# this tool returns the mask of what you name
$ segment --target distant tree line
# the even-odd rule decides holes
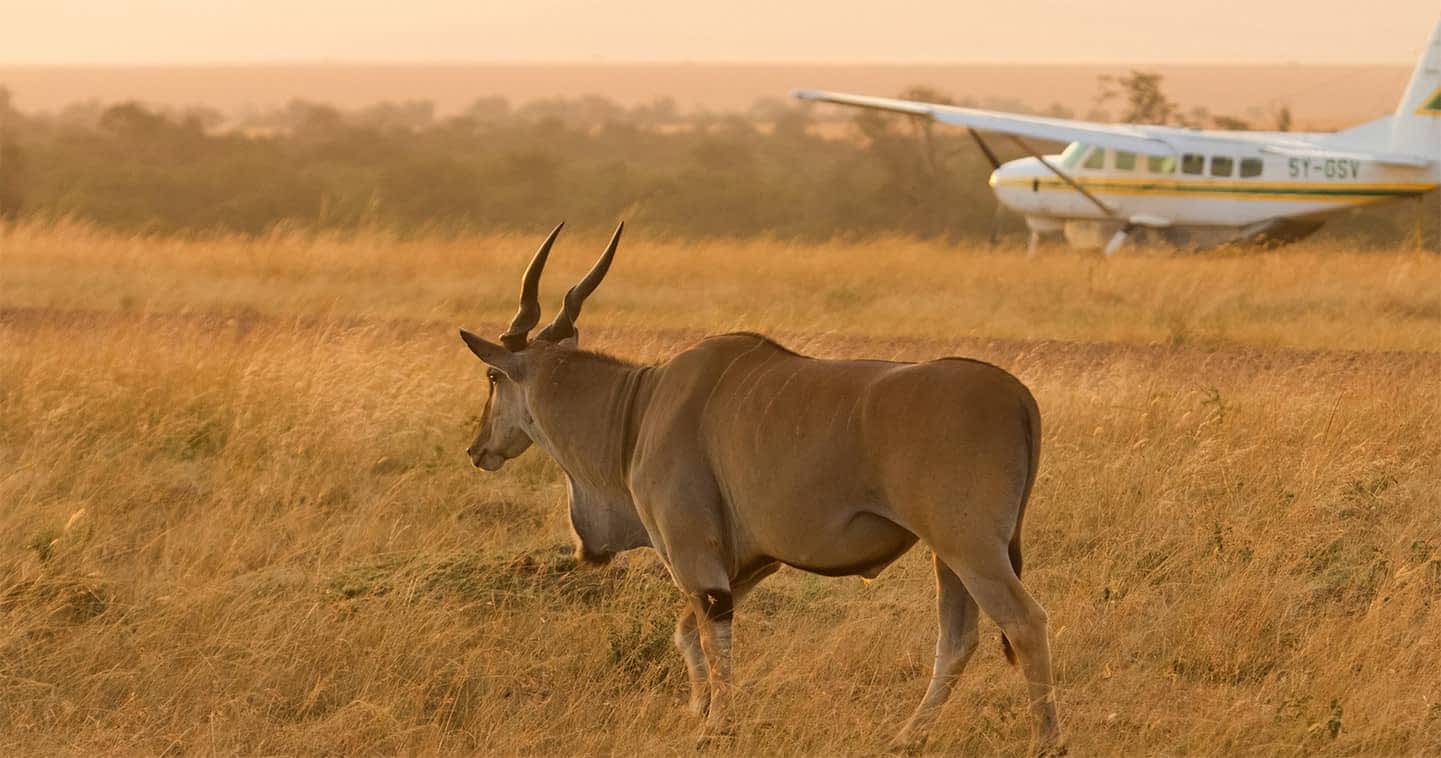
[[[1125,123],[1168,125],[1203,129],[1292,131],[1293,119],[1289,106],[1282,103],[1273,103],[1268,114],[1270,124],[1256,124],[1239,117],[1212,113],[1203,106],[1185,107],[1173,100],[1164,91],[1162,74],[1152,71],[1132,70],[1127,74],[1115,76],[1105,75],[1099,77],[1095,109],[1087,118],[1105,121],[1112,120],[1106,106],[1119,102],[1120,110],[1117,121]]]
[[[911,117],[838,111],[841,121],[819,121],[808,105],[777,99],[761,100],[746,112],[682,112],[667,98],[629,108],[599,97],[544,99],[516,105],[497,97],[479,98],[463,112],[441,118],[429,102],[383,103],[351,112],[300,100],[279,109],[229,117],[209,109],[163,110],[136,103],[80,103],[55,113],[20,113],[0,87],[0,217],[41,219],[71,217],[118,230],[153,234],[264,233],[277,227],[328,230],[380,227],[402,234],[539,229],[563,219],[575,227],[604,227],[624,216],[649,233],[689,238],[767,236],[791,240],[895,234],[959,240],[1023,230],[1020,218],[998,211],[986,181],[992,166],[963,130],[934,128]],[[1378,244],[1407,239],[1414,229],[1414,211],[1372,211],[1350,231]],[[1002,161],[1019,155],[1005,140],[992,140]],[[918,88],[902,94],[940,100],[942,93]]]

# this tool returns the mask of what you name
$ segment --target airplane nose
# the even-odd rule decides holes
[[[1009,161],[996,168],[990,176],[989,183],[999,202],[1015,211],[1023,213],[1039,209],[1040,205],[1036,193],[1042,176],[1050,174],[1040,161],[1033,157],[1028,157]]]
[[[1011,180],[1022,179],[1028,180],[1050,174],[1049,172],[1036,157],[1025,157],[1003,163],[992,172],[988,183],[993,187]]]

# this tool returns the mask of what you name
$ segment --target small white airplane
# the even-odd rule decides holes
[[[1441,26],[1438,22],[1394,114],[1336,133],[1225,131],[1147,125],[1102,123],[1022,115],[921,102],[814,90],[793,90],[795,98],[904,113],[967,128],[996,167],[988,182],[1002,205],[1025,216],[1030,232],[1030,249],[1033,253],[1042,235],[1060,232],[1076,248],[1103,248],[1110,256],[1140,229],[1176,246],[1207,247],[1232,242],[1288,242],[1311,234],[1330,217],[1356,206],[1418,196],[1441,186]],[[1033,156],[1000,164],[977,132],[1005,134]],[[1025,138],[1071,143],[1060,155],[1041,155]]]

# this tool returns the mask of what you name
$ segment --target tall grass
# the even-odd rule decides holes
[[[453,335],[460,323],[496,332],[513,310],[516,278],[537,238],[396,241],[382,236],[174,240],[117,237],[75,226],[18,226],[0,244],[0,753],[683,752],[697,726],[682,710],[686,679],[668,636],[679,601],[654,557],[641,550],[604,569],[577,568],[570,557],[559,471],[537,451],[492,476],[472,470],[462,452],[484,398],[483,373]],[[1433,256],[1298,247],[1268,254],[1178,258],[1143,252],[1104,261],[1083,255],[952,249],[903,239],[806,247],[761,242],[690,245],[644,238],[630,240],[580,326],[587,344],[638,360],[659,359],[709,331],[762,329],[811,354],[917,359],[960,352],[1008,366],[1036,391],[1046,421],[1042,473],[1026,520],[1027,583],[1050,612],[1063,722],[1078,753],[1415,754],[1441,752],[1441,326],[1441,261]],[[782,571],[737,610],[738,754],[857,754],[880,749],[921,697],[934,643],[933,589],[923,548],[869,584]],[[934,751],[1020,754],[1029,738],[1021,677],[1003,661],[989,635],[932,737]],[[589,263],[603,240],[561,238],[542,295],[549,305]]]

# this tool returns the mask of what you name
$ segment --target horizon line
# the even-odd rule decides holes
[[[152,61],[9,61],[0,59],[0,67],[23,68],[134,68],[343,67],[543,66],[646,67],[768,67],[801,66],[839,67],[850,66],[893,66],[898,67],[949,66],[1194,66],[1237,67],[1270,66],[1318,67],[1329,66],[1360,67],[1414,67],[1414,60],[1292,60],[1270,59],[1234,60],[1183,59],[1179,60],[1135,59],[1006,60],[856,59],[777,59],[773,60],[707,59],[633,60],[611,59],[473,59],[381,60],[327,58],[298,58],[266,60]]]

